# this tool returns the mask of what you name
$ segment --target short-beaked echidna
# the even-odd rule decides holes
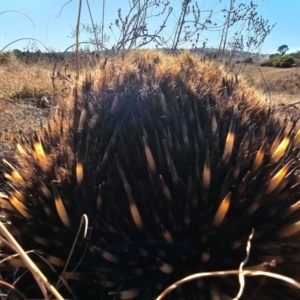
[[[9,222],[6,226],[11,229],[24,249],[40,251],[59,273],[64,267],[77,234],[82,216],[87,215],[89,227],[88,234],[85,239],[81,229],[64,276],[69,277],[73,269],[77,279],[66,279],[78,299],[155,299],[163,290],[176,281],[194,273],[237,270],[248,255],[248,260],[242,270],[274,272],[300,280],[300,166],[299,161],[300,139],[295,120],[274,117],[272,111],[265,106],[252,88],[226,72],[214,62],[201,60],[187,52],[175,55],[168,55],[154,51],[131,51],[121,58],[109,59],[94,81],[86,81],[81,92],[76,93],[77,106],[73,118],[59,113],[38,133],[31,138],[18,142],[18,163],[15,167],[5,161],[2,167],[4,178],[9,179],[5,189],[9,200],[1,199]],[[240,288],[239,276],[231,275],[205,277],[180,286],[167,295],[164,299],[230,299],[236,296]],[[246,276],[242,299],[300,299],[300,292],[293,287],[266,277]],[[37,256],[32,256],[51,281],[55,273]],[[65,288],[61,291],[69,298],[70,294]],[[247,254],[247,242],[252,246]]]

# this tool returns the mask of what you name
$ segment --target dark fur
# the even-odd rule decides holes
[[[87,81],[83,86],[83,91],[77,95],[82,111],[73,119],[76,129],[64,126],[65,118],[60,115],[30,141],[20,143],[25,153],[19,157],[19,169],[24,181],[6,184],[6,192],[17,197],[14,188],[24,196],[23,202],[31,216],[27,218],[16,211],[7,210],[8,217],[18,232],[21,245],[26,249],[42,250],[45,257],[54,256],[65,262],[77,233],[82,215],[87,214],[89,222],[89,237],[85,239],[81,233],[67,270],[71,271],[79,260],[84,257],[77,271],[80,279],[67,281],[79,299],[120,299],[126,290],[135,299],[154,299],[169,285],[183,277],[198,272],[237,270],[246,256],[246,244],[253,229],[254,231],[249,258],[244,270],[254,265],[256,270],[270,270],[300,280],[299,233],[283,235],[282,230],[300,220],[299,210],[287,213],[300,197],[299,172],[299,147],[294,124],[274,118],[270,110],[243,98],[241,90],[249,88],[227,75],[215,82],[212,74],[211,81],[198,68],[199,61],[186,52],[174,60],[162,54],[145,52],[133,55],[121,65],[108,65],[101,80],[97,84]],[[238,276],[207,277],[174,290],[166,299],[211,299],[216,293],[222,299],[235,296],[239,289]],[[300,291],[275,280],[259,277],[247,277],[243,299],[295,299],[300,296]],[[67,222],[60,217],[54,202],[54,197],[61,198],[68,216]],[[286,164],[288,170],[273,190],[269,184]],[[274,153],[284,138],[290,138],[290,144],[274,159]],[[40,140],[46,157],[31,154],[37,149],[32,145]],[[260,148],[264,155],[262,162],[254,167],[255,158]],[[55,275],[33,256],[50,279]],[[225,197],[230,198],[228,212],[221,204]],[[233,149],[226,140],[229,134],[234,137]],[[205,168],[211,172],[210,182],[204,172]],[[159,70],[165,60],[169,59],[169,65]],[[47,244],[38,243],[36,237],[42,237]],[[182,67],[172,72],[172,63]],[[83,180],[77,170],[83,165]],[[8,165],[4,165],[7,174],[13,170]],[[221,209],[224,215],[217,219],[217,212]],[[276,261],[276,268],[266,264],[272,262]],[[69,298],[69,293],[62,289]]]

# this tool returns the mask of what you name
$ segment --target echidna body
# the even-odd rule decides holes
[[[126,55],[123,61],[108,62],[96,83],[86,82],[78,98],[82,98],[81,113],[74,116],[74,127],[66,128],[64,118],[60,113],[30,141],[24,141],[19,144],[18,168],[5,163],[5,177],[10,180],[6,188],[10,206],[6,213],[22,246],[27,250],[40,250],[59,273],[65,265],[77,235],[83,214],[87,216],[89,228],[87,237],[83,237],[83,229],[76,242],[65,276],[75,269],[77,279],[66,280],[78,299],[154,299],[167,287],[181,278],[195,273],[238,270],[247,257],[243,270],[268,271],[288,276],[296,280],[300,279],[299,235],[300,227],[300,188],[299,165],[300,138],[295,129],[295,122],[274,118],[271,110],[264,108],[249,88],[227,74],[213,62],[202,62],[189,53],[171,56],[149,51],[138,51]],[[236,296],[240,288],[238,275],[206,277],[183,285],[173,290],[165,299],[228,299]],[[295,299],[300,296],[300,290],[264,277],[248,276],[246,281],[242,299]],[[39,258],[33,257],[50,278],[54,275],[50,268],[44,266]]]

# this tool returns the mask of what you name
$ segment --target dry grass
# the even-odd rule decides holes
[[[56,80],[57,85],[54,90],[52,77],[53,69],[53,63],[43,61],[32,63],[26,63],[19,60],[14,55],[10,55],[10,60],[0,66],[0,82],[1,80],[0,92],[0,157],[10,157],[15,149],[14,139],[24,135],[29,135],[48,119],[52,110],[57,104],[57,99],[70,95],[71,85],[66,86],[64,81],[60,81]],[[43,100],[45,96],[47,101]]]
[[[73,104],[73,88],[76,83],[76,74],[75,61],[74,57],[63,60],[52,61],[43,59],[31,62],[25,62],[18,59],[12,54],[5,56],[5,61],[0,61],[0,132],[0,158],[13,158],[16,152],[15,140],[23,136],[29,136],[43,124],[49,120],[49,118],[59,107],[63,110],[66,116],[72,110]],[[100,58],[87,55],[80,56],[80,67],[81,77],[79,81],[80,86],[86,74],[91,74],[96,78],[99,73],[99,62],[104,63]],[[47,102],[43,101],[43,97],[47,98]]]
[[[51,66],[47,63],[41,62],[34,64],[27,64],[17,59],[11,54],[12,58],[9,63],[2,65],[0,73],[1,78],[3,79],[0,90],[0,94],[1,98],[4,97],[11,99],[15,99],[37,97],[43,95],[52,93],[52,84],[50,79],[52,70]]]
[[[249,84],[253,86],[262,93],[272,109],[277,116],[285,116],[290,118],[294,117],[298,119],[300,112],[299,110],[300,106],[300,100],[299,96],[300,92],[300,68],[287,68],[287,69],[267,67],[261,67],[257,64],[235,64],[234,67],[231,67],[231,71],[236,74],[241,75],[246,79]],[[298,128],[300,127],[298,123]]]
[[[300,68],[285,68],[287,69],[268,67],[261,67],[255,64],[236,64],[232,71],[238,74],[244,74],[249,82],[259,89],[266,93],[271,92],[271,97],[275,104],[281,103],[281,99],[283,98],[283,103],[286,104],[295,102],[299,101],[300,85]]]

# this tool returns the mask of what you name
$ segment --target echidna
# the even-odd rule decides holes
[[[9,180],[5,189],[9,200],[2,199],[10,228],[24,249],[40,251],[59,275],[66,266],[64,275],[73,295],[65,287],[61,289],[65,296],[83,299],[154,299],[171,284],[193,273],[238,270],[244,261],[242,270],[269,271],[300,280],[300,166],[299,161],[300,135],[296,130],[296,121],[275,117],[270,109],[261,103],[254,90],[226,72],[214,62],[204,62],[188,52],[175,55],[168,55],[154,51],[132,51],[119,59],[109,60],[95,81],[87,80],[81,92],[75,95],[82,112],[76,106],[73,120],[69,115],[57,114],[50,123],[30,139],[23,139],[18,145],[18,165],[14,167],[6,161],[3,165],[4,177]],[[230,299],[236,296],[240,288],[239,276],[226,275],[201,278],[175,288],[165,299]],[[300,291],[280,281],[266,277],[246,276],[242,299],[300,299]],[[50,280],[54,279],[54,271],[37,256],[31,258],[38,264]],[[88,235],[84,237],[80,224],[84,214],[88,220]],[[71,251],[70,261],[66,264]]]

